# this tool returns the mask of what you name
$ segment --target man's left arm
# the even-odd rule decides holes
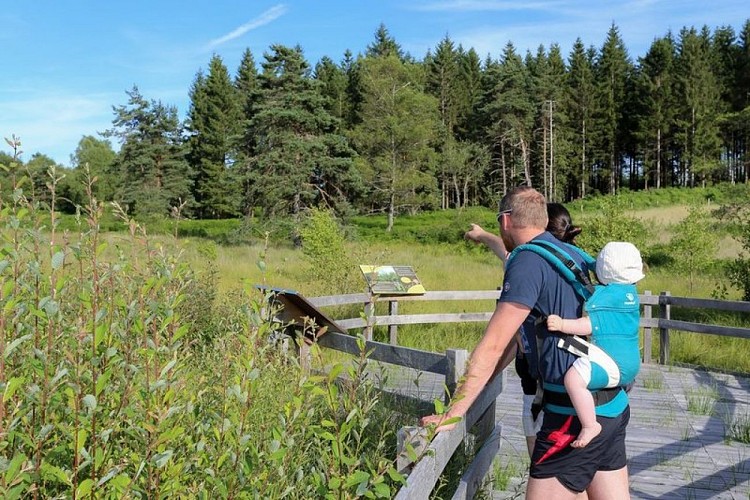
[[[453,403],[446,414],[425,416],[421,420],[422,425],[427,425],[433,423],[438,425],[445,420],[457,417],[463,417],[476,399],[495,371],[499,360],[510,343],[514,341],[514,336],[530,311],[529,307],[518,303],[508,302],[498,303],[481,340],[472,353],[464,379],[453,398]],[[438,431],[454,429],[455,423],[444,426],[438,426]]]

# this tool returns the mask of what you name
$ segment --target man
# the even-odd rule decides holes
[[[544,383],[546,399],[542,427],[535,444],[526,497],[533,500],[573,499],[585,489],[592,500],[603,499],[620,500],[629,498],[625,450],[625,429],[629,419],[629,407],[626,393],[618,388],[607,401],[597,405],[597,420],[603,427],[602,433],[584,448],[572,448],[568,445],[580,431],[580,425],[569,402],[565,403],[563,377],[573,360],[573,355],[557,347],[557,338],[548,332],[542,319],[551,313],[566,318],[580,318],[582,303],[571,285],[542,257],[531,251],[522,251],[511,260],[506,268],[501,298],[481,340],[472,354],[465,380],[457,392],[454,403],[445,416],[432,415],[422,419],[422,424],[440,424],[444,419],[464,416],[495,370],[503,353],[513,340],[516,332],[522,325],[532,350],[537,347],[537,339],[529,338],[536,331],[539,336],[538,353],[532,353],[529,360],[533,364],[538,358],[538,367],[531,366]],[[545,198],[531,187],[520,187],[509,192],[500,202],[498,218],[502,239],[508,251],[536,239],[554,243],[564,250],[561,243],[545,230],[548,221]],[[447,425],[437,430],[450,430],[455,425]],[[569,255],[580,264],[580,256]]]

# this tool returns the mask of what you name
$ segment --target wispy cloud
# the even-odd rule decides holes
[[[210,50],[230,41],[240,37],[250,31],[259,27],[270,23],[285,14],[288,10],[287,6],[283,4],[279,4],[267,10],[256,18],[244,24],[225,35],[216,39],[212,40],[207,44],[206,49]]]

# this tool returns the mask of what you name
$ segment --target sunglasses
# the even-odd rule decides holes
[[[499,223],[503,215],[509,215],[512,213],[512,209],[506,209],[508,210],[503,210],[498,213],[497,216],[497,220]]]

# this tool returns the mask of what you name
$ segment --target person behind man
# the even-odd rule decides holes
[[[603,499],[621,500],[629,498],[625,446],[625,430],[630,417],[627,394],[619,389],[613,398],[596,407],[598,421],[602,427],[601,433],[586,448],[571,448],[555,438],[574,437],[580,428],[580,422],[575,418],[573,406],[560,404],[562,397],[553,403],[545,402],[543,422],[533,452],[526,497],[533,500],[572,499],[585,489],[592,500]],[[533,332],[537,321],[551,314],[567,317],[581,317],[582,303],[572,287],[543,257],[533,252],[523,250],[511,261],[506,270],[500,299],[481,340],[472,353],[467,372],[446,415],[433,415],[422,418],[422,425],[436,424],[438,431],[451,430],[456,424],[440,425],[445,419],[464,416],[497,368],[498,362],[523,323],[528,332]],[[518,246],[536,239],[557,245],[564,251],[563,244],[544,229],[548,223],[545,198],[531,187],[518,187],[506,194],[500,202],[499,213],[501,236],[506,248],[511,251]],[[574,355],[557,347],[558,335],[550,334],[541,320],[539,326],[538,372],[545,388],[564,396],[563,376],[575,359]],[[570,255],[582,265],[580,256]],[[568,431],[576,433],[569,437]]]
[[[541,413],[535,417],[532,407],[537,391],[536,374],[532,373],[528,358],[531,352],[529,341],[535,341],[533,331],[530,340],[521,327],[517,336],[517,345],[509,347],[516,350],[515,361],[515,368],[520,380],[523,394],[521,419],[529,456],[532,455],[537,432],[541,425]],[[547,206],[548,222],[545,229],[558,239],[566,243],[575,244],[575,239],[582,231],[580,227],[573,224],[572,217],[563,204],[549,202]],[[464,238],[479,244],[484,244],[498,256],[504,265],[509,253],[500,236],[485,230],[479,224],[471,224],[471,229],[464,234]],[[510,353],[504,356],[506,364]],[[501,369],[506,367],[501,365]]]
[[[571,443],[571,447],[585,447],[602,429],[596,419],[594,399],[589,389],[593,390],[621,386],[631,383],[637,374],[640,366],[639,333],[640,306],[635,283],[644,278],[641,255],[637,248],[630,242],[609,242],[598,254],[596,262],[596,275],[600,284],[585,304],[586,316],[575,319],[565,319],[553,314],[547,318],[547,328],[551,331],[559,331],[566,334],[586,336],[591,335],[593,344],[577,339],[565,342],[585,354],[575,361],[564,377],[564,384],[582,427],[576,439]]]

